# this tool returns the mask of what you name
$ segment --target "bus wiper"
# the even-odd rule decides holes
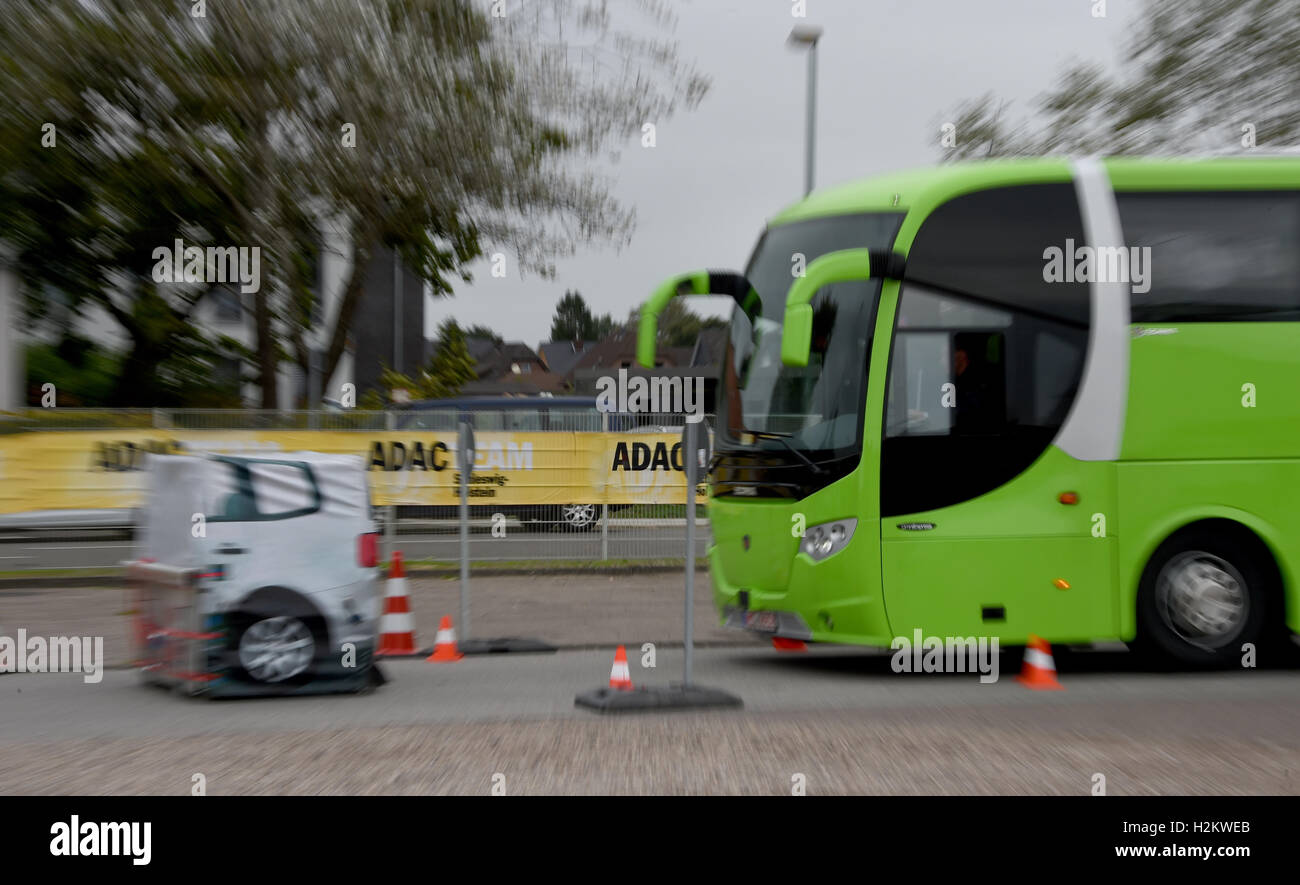
[[[742,431],[760,439],[768,439],[780,442],[792,453],[812,469],[815,474],[823,474],[827,472],[801,452],[789,441],[793,434],[764,431],[746,430]]]

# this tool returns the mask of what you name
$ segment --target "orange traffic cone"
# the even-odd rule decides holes
[[[401,551],[394,551],[385,590],[384,607],[380,622],[380,640],[376,655],[380,656],[401,655],[412,655],[416,653],[414,623],[410,608]]]
[[[460,660],[463,656],[458,650],[453,626],[450,615],[443,615],[436,635],[434,651],[426,660],[432,662],[452,662]]]
[[[1063,690],[1064,688],[1057,679],[1055,666],[1049,643],[1035,635],[1031,634],[1025,650],[1021,674],[1015,679],[1023,685],[1033,690]]]
[[[617,649],[610,677],[610,687],[619,690],[632,690],[633,686],[630,677],[629,667],[624,646],[620,645]]]
[[[807,644],[800,640],[781,637],[773,637],[772,642],[773,648],[778,651],[789,652],[803,652],[807,651]]]

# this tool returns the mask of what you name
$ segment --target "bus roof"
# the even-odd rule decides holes
[[[1063,157],[1036,157],[963,162],[908,170],[856,181],[818,191],[778,213],[769,223],[776,225],[831,215],[928,209],[960,194],[1005,185],[1071,181],[1071,160]],[[1103,160],[1115,190],[1214,189],[1288,189],[1300,187],[1300,154],[1246,156],[1112,158]]]

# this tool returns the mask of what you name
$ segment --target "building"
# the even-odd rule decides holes
[[[476,379],[465,384],[459,392],[464,395],[508,395],[527,396],[563,394],[568,391],[564,377],[549,370],[545,362],[538,353],[521,342],[496,342],[491,339],[475,337],[466,339],[467,350],[475,362]]]
[[[636,329],[620,329],[587,350],[574,362],[566,377],[575,394],[596,396],[598,379],[607,376],[616,377],[620,369],[627,370],[629,377],[704,377],[705,412],[716,412],[718,380],[721,376],[722,354],[725,348],[726,332],[720,329],[707,329],[702,331],[694,346],[684,347],[658,347],[654,369],[643,368],[636,362]]]
[[[356,307],[347,346],[330,378],[321,385],[321,396],[344,401],[350,384],[354,404],[368,388],[377,387],[384,365],[410,375],[422,369],[425,352],[423,333],[425,285],[411,270],[396,263],[392,250],[381,248],[374,251],[363,277],[361,297]],[[312,274],[318,296],[305,345],[323,355],[327,345],[352,268],[352,249],[346,232],[340,224],[323,221]],[[207,334],[228,337],[250,351],[256,351],[256,326],[251,294],[241,293],[238,283],[211,288],[194,310],[192,321]],[[94,306],[70,320],[74,332],[109,350],[123,350],[130,342],[108,313]],[[281,408],[294,408],[306,401],[311,388],[308,373],[292,361],[284,361],[278,368],[278,401]],[[213,367],[214,377],[232,380],[254,377],[257,368],[233,357],[220,360]],[[19,326],[17,312],[5,317],[6,304],[17,310],[16,286],[10,298],[0,271],[0,319],[6,332]],[[239,388],[245,406],[256,406],[261,400],[260,385],[246,380]],[[16,335],[7,342],[16,354],[18,383],[20,387],[26,371],[21,361],[22,340]],[[57,334],[58,319],[47,328],[33,331],[35,337]],[[9,383],[1,364],[0,383]]]
[[[344,400],[345,384],[352,384],[356,403],[367,389],[378,388],[384,366],[412,376],[423,367],[424,347],[423,331],[424,281],[396,261],[393,251],[382,247],[373,252],[362,280],[363,289],[353,317],[348,344],[332,376],[321,387],[321,396],[335,400]],[[316,291],[319,295],[307,346],[324,354],[352,268],[352,250],[346,234],[336,226],[323,225],[320,249],[315,260]],[[249,296],[240,294],[237,289],[218,290],[206,297],[196,312],[196,323],[206,330],[228,336],[251,349],[256,345],[256,329]],[[280,364],[278,396],[281,408],[292,408],[307,399],[311,380],[295,363]],[[227,360],[216,369],[223,377],[252,374],[256,367],[243,366],[236,360]],[[246,405],[254,405],[260,400],[259,386],[251,383],[243,385],[242,396]]]
[[[566,376],[580,358],[593,346],[593,342],[575,341],[553,341],[540,344],[538,350],[539,355],[549,371],[561,376]]]

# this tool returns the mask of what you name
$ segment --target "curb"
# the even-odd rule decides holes
[[[617,640],[605,643],[575,643],[571,644],[553,643],[556,652],[607,651],[618,645]],[[695,641],[692,645],[696,649],[747,648],[756,644],[743,638],[737,640],[721,640]],[[423,652],[411,655],[388,655],[377,659],[378,664],[410,661],[419,661],[428,654]],[[655,642],[656,650],[684,648],[683,640],[665,641]],[[135,665],[128,663],[104,664],[104,671],[127,671],[135,669]],[[522,654],[502,653],[498,654],[470,655],[466,658],[495,658],[499,659],[516,658]],[[759,640],[757,644],[761,647],[771,647]]]

